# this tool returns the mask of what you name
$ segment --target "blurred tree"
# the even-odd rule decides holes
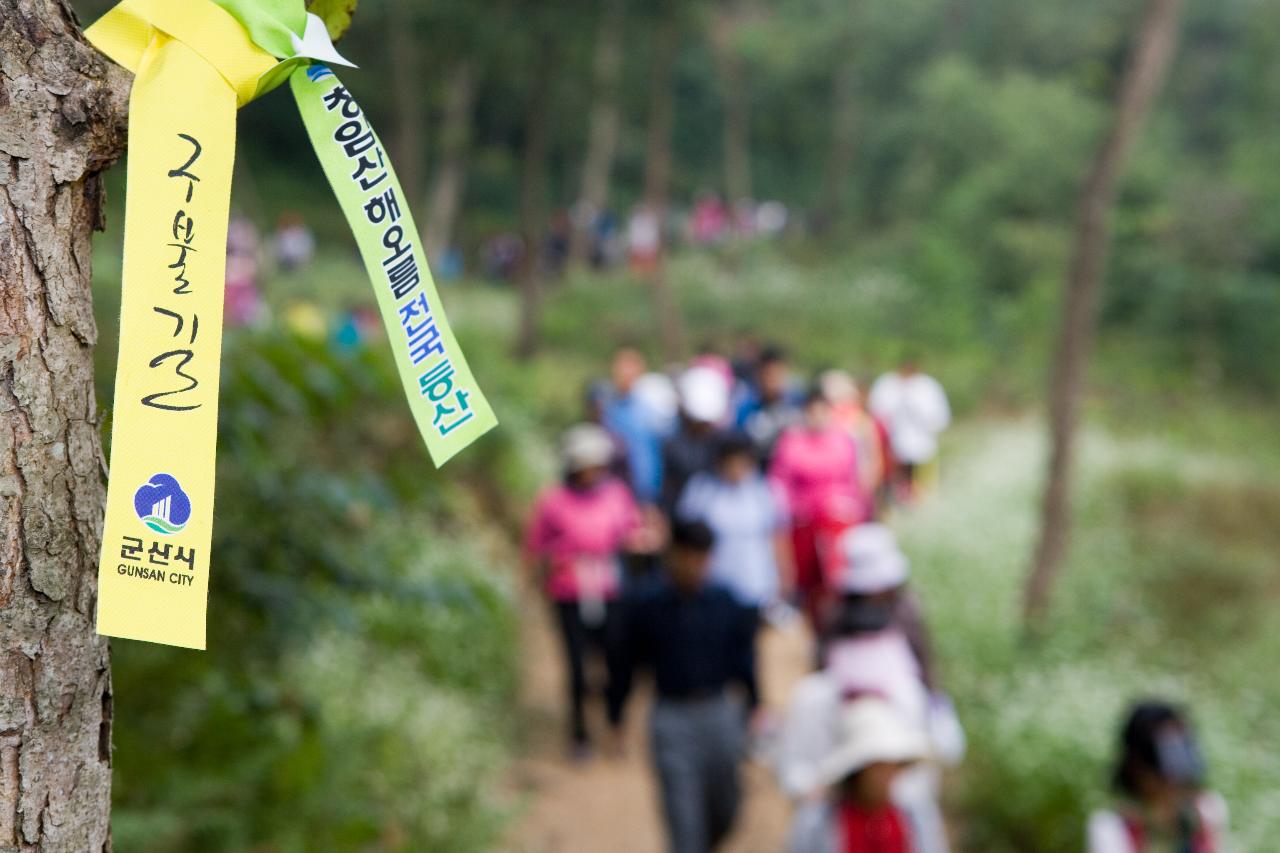
[[[423,239],[429,259],[437,259],[452,245],[456,223],[466,184],[466,164],[470,146],[473,118],[472,114],[478,81],[475,60],[470,57],[458,57],[447,69],[444,76],[445,100],[440,122],[437,159],[430,189]]]
[[[390,152],[403,190],[410,203],[416,205],[423,198],[427,100],[424,96],[422,54],[415,36],[418,32],[414,15],[415,0],[389,0],[385,15],[386,33],[391,83],[396,118]]]
[[[539,320],[546,269],[546,239],[548,220],[548,160],[553,120],[552,109],[560,47],[552,15],[545,13],[533,13],[534,20],[530,22],[532,44],[529,90],[526,97],[521,161],[521,228],[524,250],[519,276],[521,305],[516,351],[518,358],[529,358],[535,354],[539,343]]]
[[[112,691],[108,640],[95,632],[96,580],[104,502],[103,461],[93,383],[94,324],[90,291],[91,231],[102,226],[102,172],[125,148],[127,75],[85,43],[71,8],[57,0],[0,0],[0,183],[0,850],[110,850]]]
[[[569,263],[575,266],[583,264],[589,256],[595,217],[604,210],[608,200],[610,181],[617,148],[621,121],[620,80],[623,54],[622,37],[625,18],[625,0],[604,0],[600,7],[593,59],[593,99],[589,120],[588,143],[582,171],[581,186],[573,215],[573,229],[569,252]]]
[[[685,332],[679,309],[667,277],[664,260],[668,247],[667,225],[669,214],[673,155],[672,136],[675,112],[674,72],[684,23],[682,6],[674,0],[657,0],[649,78],[649,98],[646,136],[643,202],[658,219],[661,231],[658,262],[647,276],[647,284],[653,297],[660,340],[667,358],[678,358],[685,350]]]
[[[1118,182],[1126,160],[1151,105],[1163,84],[1177,41],[1182,0],[1150,0],[1133,39],[1132,56],[1119,85],[1113,118],[1085,179],[1077,203],[1075,240],[1062,299],[1060,325],[1049,390],[1051,453],[1043,503],[1040,539],[1028,580],[1025,599],[1025,618],[1028,629],[1040,630],[1052,588],[1066,552],[1070,520],[1070,481],[1083,377],[1095,331],[1098,296],[1105,272],[1112,214]]]
[[[724,111],[722,134],[722,149],[725,193],[731,209],[736,213],[742,205],[752,199],[751,160],[751,102],[747,64],[740,42],[740,34],[752,12],[744,0],[719,0],[708,16],[708,32],[717,63]]]

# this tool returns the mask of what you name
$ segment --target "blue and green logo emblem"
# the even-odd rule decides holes
[[[167,535],[178,533],[185,527],[191,516],[191,503],[188,496],[173,476],[163,473],[158,473],[152,477],[135,492],[134,501],[135,512],[143,523],[156,532]]]

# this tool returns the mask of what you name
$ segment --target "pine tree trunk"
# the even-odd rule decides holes
[[[1028,630],[1039,630],[1068,546],[1071,509],[1071,478],[1083,378],[1094,337],[1097,305],[1109,249],[1112,210],[1123,165],[1151,105],[1163,83],[1176,46],[1181,0],[1150,0],[1135,36],[1130,61],[1120,84],[1111,126],[1099,147],[1083,185],[1076,209],[1075,240],[1063,297],[1059,333],[1050,379],[1049,413],[1051,436],[1051,452],[1042,510],[1041,536],[1028,580],[1023,612]]]
[[[403,191],[410,204],[415,206],[422,200],[424,183],[423,175],[425,127],[424,90],[419,60],[420,51],[415,41],[411,0],[391,0],[387,16],[387,44],[390,61],[391,86],[396,117],[391,153]]]
[[[735,41],[742,12],[736,0],[726,0],[726,4],[713,19],[711,38],[718,65],[724,106],[724,120],[722,128],[722,144],[725,190],[730,207],[736,214],[742,204],[752,198],[750,150],[750,97],[745,64]]]
[[[608,200],[611,174],[618,144],[620,121],[620,99],[619,84],[622,60],[622,33],[624,18],[624,0],[605,0],[601,13],[594,54],[594,99],[590,114],[588,144],[584,162],[581,188],[570,246],[569,263],[576,267],[582,266],[590,255],[593,218],[603,210]]]
[[[857,77],[857,59],[854,49],[854,38],[850,35],[841,40],[841,53],[833,73],[832,82],[831,127],[830,146],[827,159],[825,188],[818,218],[819,231],[824,231],[839,223],[847,211],[847,202],[854,161],[857,121],[855,96]]]
[[[105,495],[93,376],[94,323],[90,287],[91,232],[102,223],[100,174],[124,149],[128,78],[83,41],[69,6],[57,0],[0,0],[0,850],[110,850],[111,686],[108,641],[94,632],[97,562]]]
[[[520,275],[521,307],[516,353],[519,358],[526,359],[535,355],[540,343],[540,318],[545,269],[545,250],[548,218],[547,209],[548,154],[550,141],[554,54],[550,36],[543,36],[533,76],[525,118],[525,135],[522,158],[521,215],[524,256]]]
[[[673,154],[672,145],[675,99],[673,71],[680,39],[680,24],[678,8],[672,0],[666,0],[660,7],[654,42],[650,80],[650,96],[646,145],[644,202],[658,217],[664,229],[659,260],[646,282],[653,298],[655,315],[664,352],[667,358],[673,360],[680,358],[685,351],[685,335],[682,318],[667,277],[665,225],[668,211]]]
[[[438,164],[433,178],[423,239],[429,259],[438,259],[453,243],[458,213],[465,188],[467,160],[470,146],[473,120],[472,116],[477,86],[475,67],[471,59],[463,58],[454,62],[446,75],[446,98],[438,145],[439,151]]]

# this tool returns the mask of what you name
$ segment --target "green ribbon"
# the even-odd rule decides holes
[[[327,66],[315,63],[292,71],[289,82],[310,140],[353,232],[373,286],[410,407],[435,464],[442,464],[496,424],[495,416],[476,383],[444,315],[404,193],[379,140],[356,101]]]

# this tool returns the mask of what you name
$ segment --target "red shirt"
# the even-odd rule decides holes
[[[853,803],[846,803],[841,806],[839,816],[842,842],[841,853],[911,853],[910,835],[902,815],[892,804],[876,809],[866,809]]]

